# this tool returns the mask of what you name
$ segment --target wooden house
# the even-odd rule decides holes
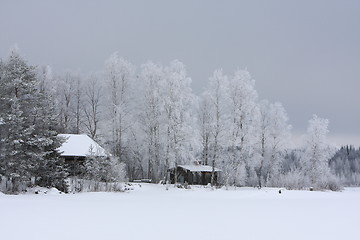
[[[81,165],[85,162],[86,158],[91,157],[96,157],[107,158],[111,156],[101,146],[88,136],[83,134],[60,134],[57,136],[64,140],[63,144],[57,149],[60,154],[60,156],[64,158],[66,163],[70,169],[70,173],[73,175],[76,175],[80,173],[80,169]]]
[[[206,185],[210,183],[211,183],[211,177],[213,170],[212,166],[195,164],[193,165],[179,165],[175,168],[170,169],[170,180],[172,184],[175,183],[175,173],[176,175],[176,182],[179,183],[185,183],[185,182],[192,185]],[[214,176],[215,184],[217,184],[218,178],[221,171],[220,169],[216,168],[214,170]]]

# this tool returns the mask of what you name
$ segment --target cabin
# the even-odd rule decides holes
[[[206,165],[195,164],[191,165],[179,165],[175,168],[173,168],[169,170],[170,174],[170,180],[173,185],[175,182],[175,172],[176,174],[176,182],[184,184],[185,182],[192,185],[206,185],[210,183],[211,183],[211,176],[213,171],[213,167]],[[221,170],[215,167],[214,172],[214,176],[215,184],[218,184],[218,180]]]
[[[106,152],[104,148],[102,147],[91,138],[84,134],[60,134],[57,136],[65,140],[64,141],[63,144],[57,149],[60,154],[60,156],[64,158],[65,162],[69,168],[71,175],[77,175],[81,173],[81,169],[80,169],[82,165],[88,157],[96,157],[107,158],[111,156]]]

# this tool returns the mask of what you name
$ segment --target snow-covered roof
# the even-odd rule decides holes
[[[212,172],[212,166],[204,165],[178,165],[178,167],[180,167],[184,169],[189,170],[191,172]],[[221,172],[221,170],[217,168],[214,168],[215,172]]]
[[[104,148],[103,148],[97,143],[92,139],[86,135],[80,134],[59,134],[58,136],[66,139],[62,146],[57,149],[60,153],[61,151],[61,156],[76,156],[83,157],[91,155],[92,156],[96,156],[107,157],[108,155],[105,150]]]

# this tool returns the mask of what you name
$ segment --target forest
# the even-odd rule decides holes
[[[287,113],[282,104],[261,99],[255,88],[255,82],[247,70],[237,69],[232,73],[225,73],[220,69],[215,70],[209,78],[205,91],[199,96],[193,93],[190,78],[183,63],[177,60],[164,65],[150,61],[137,67],[114,52],[105,62],[103,69],[87,75],[69,71],[61,74],[54,74],[50,66],[31,66],[15,47],[6,58],[0,59],[0,175],[2,181],[11,181],[12,187],[6,191],[16,192],[21,184],[54,187],[66,190],[66,179],[69,175],[66,165],[56,150],[64,140],[56,136],[61,133],[86,134],[104,146],[112,156],[110,160],[88,162],[85,166],[84,178],[102,181],[121,181],[147,178],[157,183],[166,180],[169,169],[181,164],[199,163],[222,169],[220,184],[228,186],[283,187],[290,189],[301,189],[306,188],[339,190],[344,186],[360,185],[360,150],[348,145],[338,149],[327,140],[329,121],[316,115],[309,120],[304,145],[294,150],[291,144],[291,127]],[[102,173],[117,170],[111,177],[103,178]]]

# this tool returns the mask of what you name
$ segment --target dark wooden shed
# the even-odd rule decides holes
[[[182,184],[186,182],[189,184],[194,185],[206,185],[210,183],[211,183],[211,177],[213,169],[212,166],[204,165],[179,165],[175,168],[169,169],[170,173],[170,180],[173,185],[175,182],[175,174],[176,172],[176,177],[177,183],[182,183]],[[214,178],[216,185],[218,180],[219,174],[222,171],[216,167],[214,170]]]

